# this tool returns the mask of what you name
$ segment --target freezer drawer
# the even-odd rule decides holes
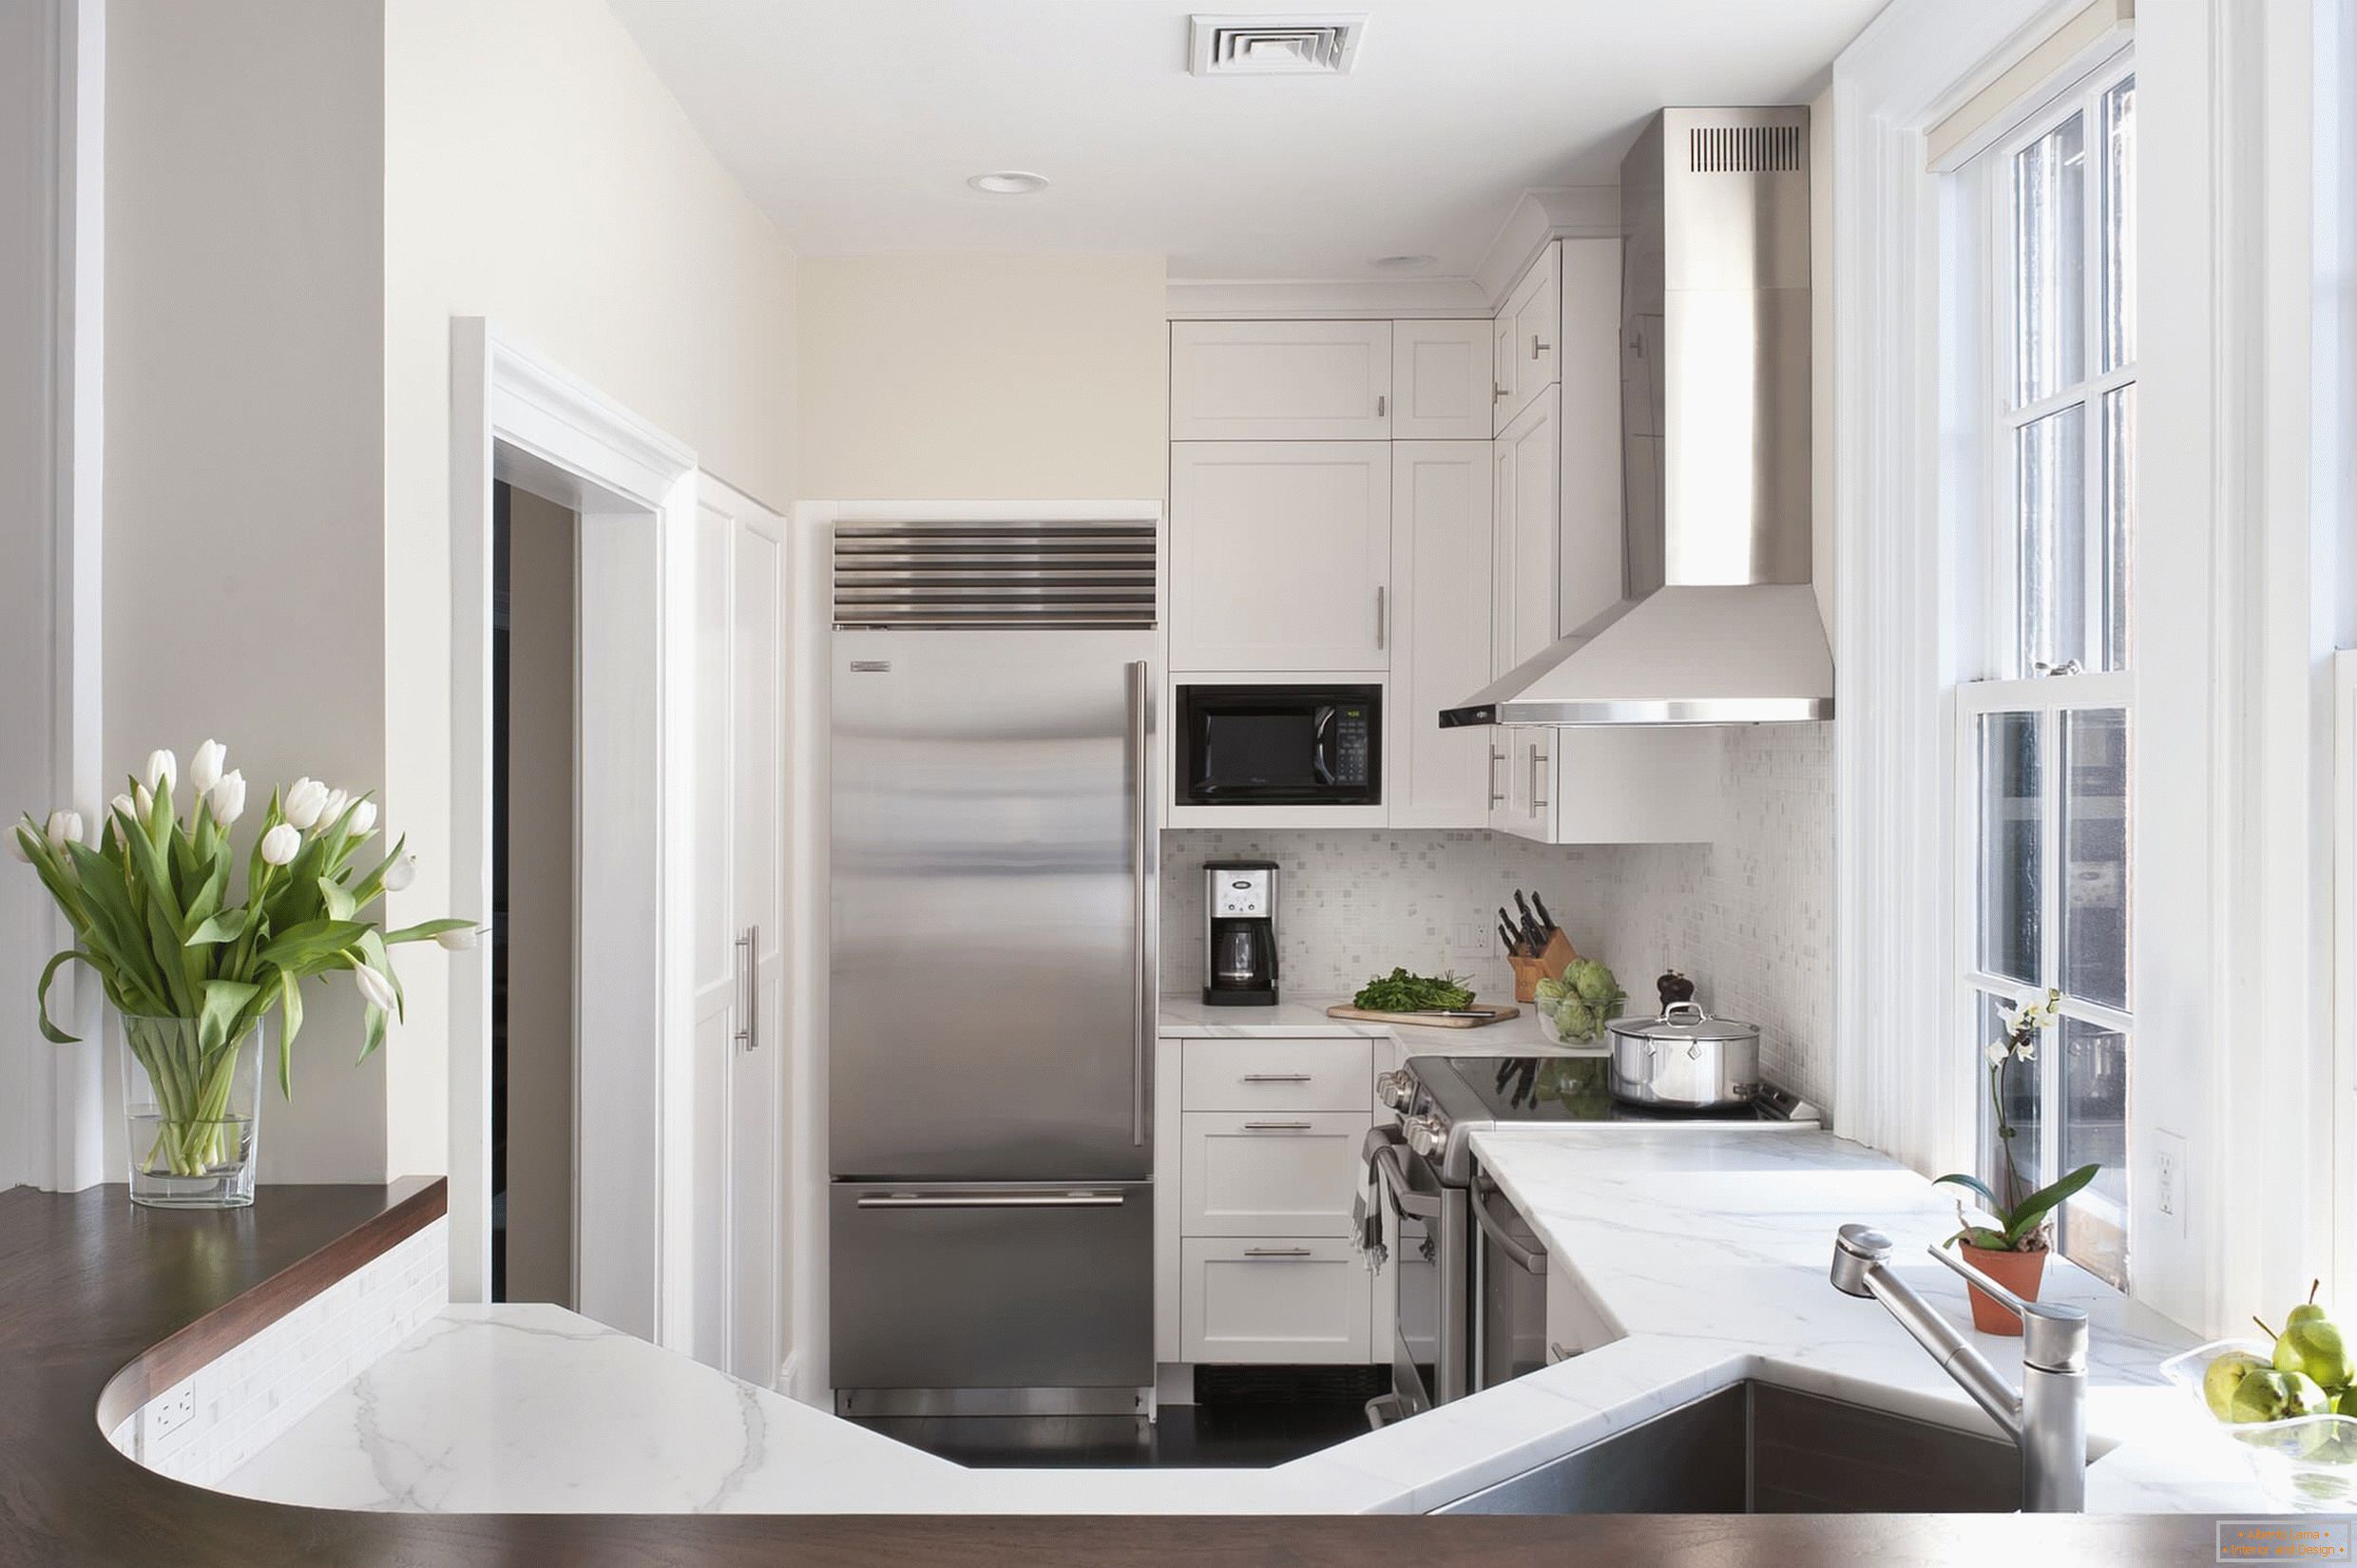
[[[1152,1183],[872,1183],[837,1182],[832,1186],[832,1378],[839,1406],[863,1411],[854,1390],[1140,1388],[1154,1384]]]

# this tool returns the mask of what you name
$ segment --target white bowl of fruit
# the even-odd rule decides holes
[[[2357,1363],[2339,1329],[2315,1302],[2311,1298],[2293,1309],[2272,1339],[2226,1339],[2206,1344],[2162,1363],[2163,1375],[2200,1403],[2248,1456],[2259,1479],[2276,1498],[2295,1507],[2347,1510],[2357,1499]]]

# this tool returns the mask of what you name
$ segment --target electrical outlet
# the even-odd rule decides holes
[[[156,1446],[172,1433],[190,1423],[194,1416],[193,1383],[185,1382],[148,1402],[139,1410],[136,1436],[139,1454],[143,1457],[156,1453]]]
[[[2173,1220],[2178,1236],[2187,1235],[2186,1145],[2183,1136],[2164,1129],[2156,1129],[2155,1136],[2155,1205],[2160,1214]]]
[[[1477,919],[1458,922],[1455,926],[1452,940],[1452,947],[1457,952],[1477,956],[1489,956],[1492,950],[1493,939],[1491,928],[1486,922]]]

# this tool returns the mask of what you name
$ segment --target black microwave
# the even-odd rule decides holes
[[[1381,803],[1381,687],[1373,685],[1180,685],[1178,689],[1175,732],[1178,803],[1192,806],[1293,805],[1375,805]]]

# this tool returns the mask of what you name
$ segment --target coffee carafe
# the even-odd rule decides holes
[[[1274,1005],[1278,998],[1274,905],[1275,862],[1264,860],[1210,862],[1205,864],[1205,1004],[1213,1005]]]

